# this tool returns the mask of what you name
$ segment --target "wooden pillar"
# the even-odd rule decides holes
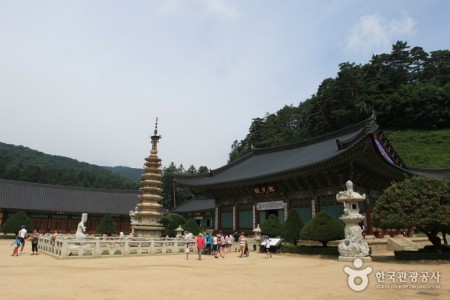
[[[367,226],[367,233],[369,234],[373,234],[373,230],[372,213],[372,206],[368,197],[364,202],[365,208],[365,214]]]
[[[221,225],[220,218],[220,211],[219,207],[216,207],[215,210],[215,218],[216,216],[215,225],[215,230],[218,231]]]
[[[239,214],[237,204],[236,202],[233,206],[233,231],[236,231],[239,227],[239,220],[238,216]]]
[[[47,217],[47,225],[46,232],[50,232],[51,220],[51,214],[48,214]]]
[[[72,219],[72,215],[68,215],[68,220],[66,229],[66,233],[70,233],[68,234],[72,233],[70,231]]]
[[[119,233],[122,232],[123,232],[123,226],[124,218],[122,215],[120,218],[120,224]]]

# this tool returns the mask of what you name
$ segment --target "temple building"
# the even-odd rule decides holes
[[[91,234],[95,233],[97,227],[106,213],[111,214],[116,225],[116,233],[123,232],[128,235],[131,231],[129,211],[134,209],[138,202],[138,191],[132,191],[97,189],[50,185],[46,184],[24,182],[0,179],[0,226],[4,224],[9,217],[20,211],[24,211],[32,220],[33,228],[38,230],[41,233],[51,233],[56,230],[62,233],[75,233],[77,229],[77,225],[80,221],[82,213],[88,213],[87,232]]]
[[[195,199],[188,200],[183,203],[170,211],[172,212],[183,216],[186,220],[190,219],[194,219],[199,226],[208,230],[211,230],[215,228],[215,207],[216,207],[214,199],[208,198],[193,198]]]
[[[392,181],[399,181],[416,175],[437,178],[450,178],[450,169],[435,170],[412,168],[405,165],[380,129],[373,116],[363,121],[346,128],[296,144],[260,149],[254,149],[247,155],[218,169],[212,170],[207,174],[188,176],[177,176],[174,181],[179,185],[200,191],[205,196],[215,200],[214,217],[214,229],[230,232],[243,231],[250,233],[257,224],[262,224],[271,213],[284,222],[289,210],[296,209],[305,223],[311,220],[316,213],[324,211],[337,218],[342,215],[343,206],[336,201],[336,194],[345,189],[345,183],[349,180],[353,181],[355,191],[361,194],[366,194],[366,198],[361,208],[361,212],[365,217],[366,227],[371,235],[374,230],[371,216],[373,207],[377,198]]]

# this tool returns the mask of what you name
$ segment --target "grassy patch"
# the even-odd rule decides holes
[[[389,141],[405,164],[410,167],[427,168],[450,168],[450,153],[449,149],[450,141],[450,129],[446,129],[442,130],[423,131],[415,130],[392,131],[388,130],[384,131]]]

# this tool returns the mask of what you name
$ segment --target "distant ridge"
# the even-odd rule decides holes
[[[135,182],[139,182],[141,178],[142,172],[143,174],[143,169],[138,168],[134,168],[123,166],[118,166],[112,167],[108,166],[104,166],[102,167],[113,172],[114,173],[126,178],[131,181]]]
[[[72,186],[90,188],[128,190],[138,190],[138,184],[136,180],[131,180],[109,169],[62,156],[50,155],[27,147],[8,144],[0,142],[0,178],[19,181],[41,183],[66,186]]]

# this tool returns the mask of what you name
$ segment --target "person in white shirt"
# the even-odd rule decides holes
[[[214,235],[213,238],[213,243],[212,248],[213,254],[215,258],[218,258],[217,254],[218,248],[218,239],[217,235]]]
[[[21,248],[20,252],[22,253],[25,245],[25,240],[27,236],[27,231],[24,224],[23,226],[22,224],[21,229],[18,234],[19,238],[21,242]]]
[[[267,236],[266,234],[264,243],[265,245],[267,255],[266,258],[272,257],[272,255],[270,251],[270,243],[271,241],[268,235]]]

